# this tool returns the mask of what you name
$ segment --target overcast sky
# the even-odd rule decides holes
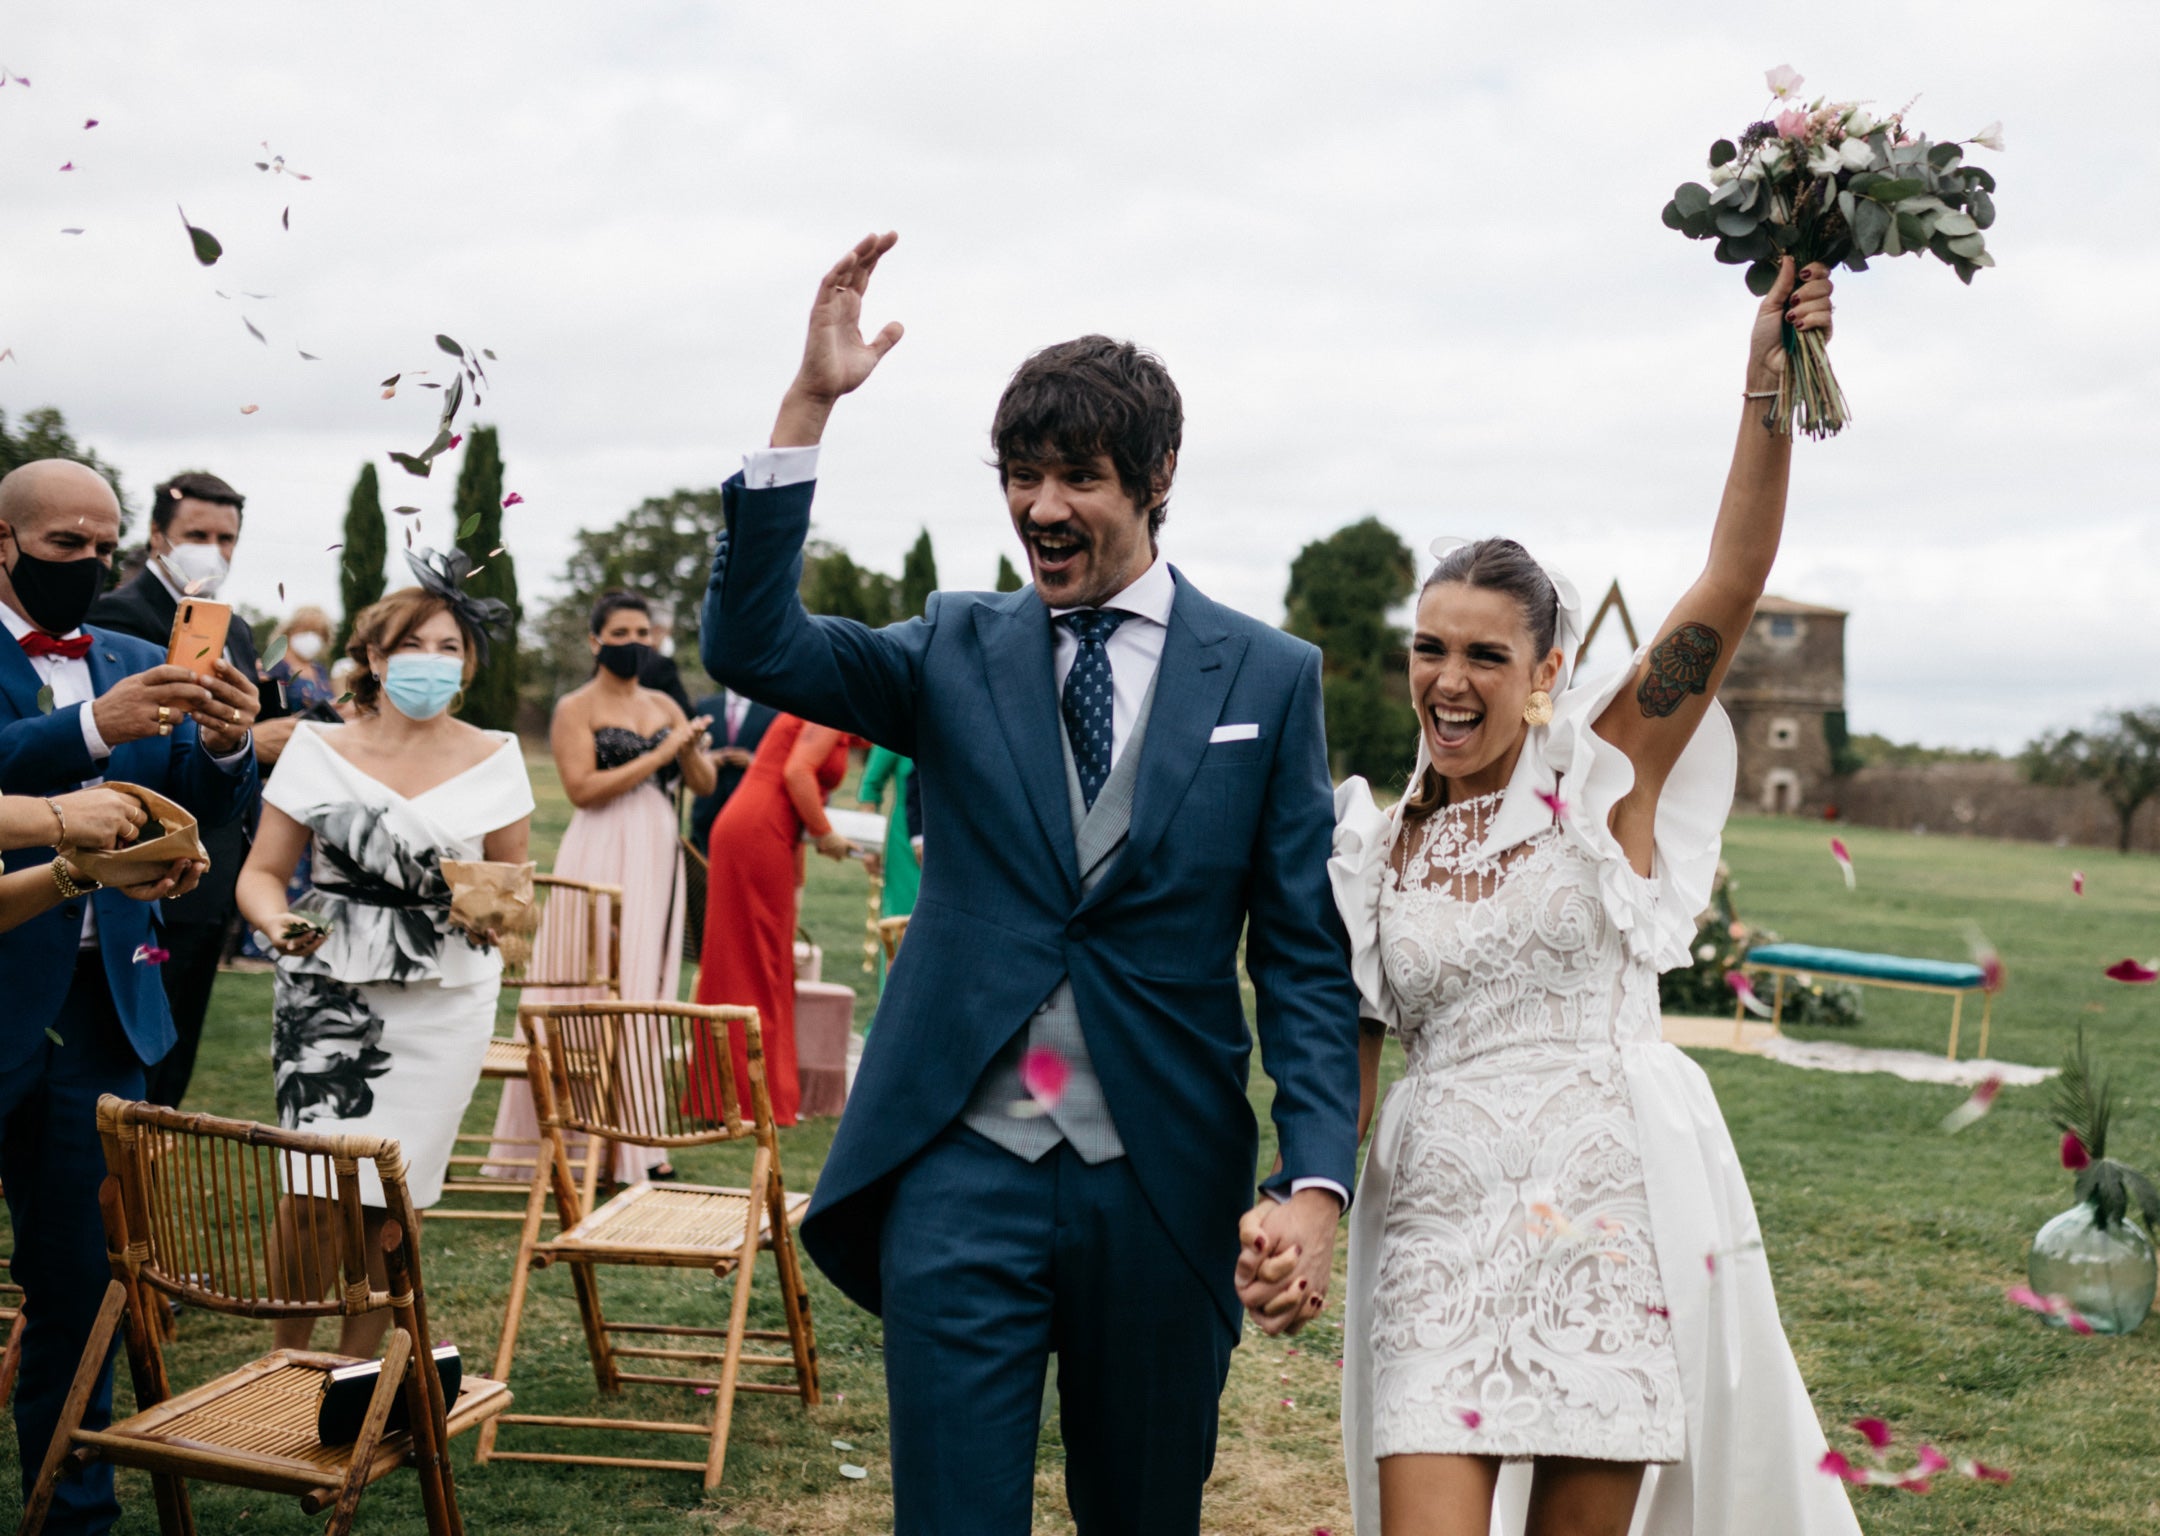
[[[1031,348],[1090,329],[1136,338],[1168,360],[1189,411],[1166,551],[1207,592],[1273,621],[1298,546],[1370,511],[1420,549],[1436,533],[1511,533],[1595,592],[1619,576],[1640,622],[1653,623],[1699,566],[1731,442],[1751,301],[1736,272],[1658,222],[1671,189],[1764,106],[1763,70],[1791,62],[1815,91],[1897,107],[1939,139],[2006,122],[1991,270],[1968,289],[1932,258],[1841,276],[1837,363],[1857,419],[1840,440],[1800,446],[1777,593],[1848,609],[1851,725],[1903,739],[2008,747],[2109,705],[2160,699],[2155,341],[2160,339],[2160,160],[2152,113],[2160,24],[2147,0],[2032,4],[1614,5],[956,4],[136,4],[9,0],[0,37],[0,133],[0,410],[56,405],[142,496],[175,467],[212,467],[251,497],[232,596],[334,603],[337,529],[358,464],[373,456],[390,502],[423,505],[422,541],[446,542],[454,460],[417,482],[381,458],[428,442],[436,397],[411,388],[380,401],[380,377],[433,363],[438,330],[499,354],[481,418],[501,427],[520,580],[533,596],[552,588],[575,528],[606,525],[647,495],[719,483],[769,428],[817,275],[870,228],[903,234],[871,288],[870,323],[903,319],[909,335],[829,432],[818,531],[888,571],[927,525],[946,587],[987,585],[1010,536],[986,457],[986,421],[1010,369]],[[191,260],[175,204],[226,245],[214,270]],[[255,171],[264,141],[310,182]]]

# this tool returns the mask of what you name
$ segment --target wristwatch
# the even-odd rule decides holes
[[[100,888],[100,883],[83,877],[79,880],[75,871],[71,869],[64,857],[56,856],[51,865],[51,871],[56,888],[63,900],[73,900],[84,896]]]

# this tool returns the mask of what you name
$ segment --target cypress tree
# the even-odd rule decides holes
[[[345,652],[356,615],[383,596],[388,543],[376,469],[371,462],[364,464],[352,490],[343,527],[343,546],[340,557],[339,584],[343,612],[333,657],[325,659],[325,664]]]
[[[1001,552],[994,590],[1001,592],[1007,592],[1019,590],[1023,584],[1021,577],[1006,555]]]
[[[454,504],[459,547],[468,555],[475,570],[464,586],[475,597],[503,599],[510,607],[512,620],[503,633],[491,636],[488,664],[477,673],[467,691],[460,718],[487,730],[515,730],[517,711],[519,610],[514,561],[504,548],[503,469],[496,428],[475,426],[467,434]]]
[[[938,581],[930,535],[925,527],[905,557],[898,587],[899,613],[897,617],[903,619],[922,615],[926,610],[928,597],[937,589]]]

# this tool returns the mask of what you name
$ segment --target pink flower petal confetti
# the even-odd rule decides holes
[[[2003,1085],[2003,1079],[1991,1075],[1981,1082],[1966,1101],[1947,1115],[1942,1123],[1942,1129],[1949,1133],[1956,1133],[1985,1116],[1992,1108]]]
[[[1467,1408],[1460,1408],[1455,1411],[1457,1416],[1464,1426],[1472,1430],[1480,1429],[1482,1422],[1482,1415],[1478,1410]]]
[[[526,500],[520,493],[513,491],[504,497],[502,505],[506,509],[521,504]]]
[[[2063,1168],[2068,1171],[2080,1171],[2090,1166],[2091,1158],[2088,1149],[2075,1132],[2065,1131],[2061,1142],[2060,1158]]]
[[[1007,1113],[1017,1118],[1030,1118],[1048,1114],[1061,1100],[1069,1081],[1070,1065],[1060,1053],[1051,1048],[1038,1046],[1029,1049],[1023,1056],[1020,1066],[1022,1084],[1028,1096],[1007,1106]]]
[[[1885,1420],[1871,1417],[1853,1421],[1852,1428],[1861,1434],[1878,1454],[1887,1449],[1894,1441],[1894,1432]]]
[[[1833,858],[1839,866],[1848,890],[1856,889],[1856,875],[1848,849],[1841,838],[1833,837],[1829,840]]]
[[[2071,877],[2071,887],[2074,895],[2083,896],[2085,889],[2085,877],[2082,871],[2073,870]]]
[[[2042,1296],[2026,1285],[2008,1287],[2004,1293],[2007,1300],[2014,1304],[2045,1316],[2059,1316],[2073,1333],[2090,1336],[2094,1331],[2090,1322],[2069,1305],[2067,1298],[2059,1296]]]
[[[1955,1470],[1961,1474],[1976,1480],[2007,1484],[2013,1480],[2013,1474],[2005,1469],[1990,1466],[1975,1459],[1968,1459],[1957,1462]]]
[[[2160,979],[2160,966],[2144,964],[2126,958],[2107,968],[2104,974],[2110,979],[2128,984],[2138,985],[2149,984]]]
[[[99,120],[95,118],[88,118],[83,125],[84,130],[93,129],[99,125]]]
[[[58,168],[62,172],[72,172],[75,168],[74,163],[70,161]]]
[[[1760,1018],[1770,1018],[1774,1016],[1772,1008],[1763,1002],[1756,993],[1752,980],[1745,972],[1736,969],[1726,973],[1725,980],[1743,1006],[1751,1013]]]
[[[1541,790],[1537,792],[1537,798],[1549,807],[1556,821],[1564,819],[1568,808],[1568,802],[1557,793],[1549,793]]]
[[[257,413],[260,408],[258,404],[248,404],[239,408],[242,415],[251,415]]]
[[[161,965],[170,959],[169,950],[149,944],[144,944],[137,947],[132,957],[135,964]]]

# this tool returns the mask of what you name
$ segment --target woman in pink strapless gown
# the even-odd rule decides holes
[[[598,667],[592,681],[559,700],[551,727],[551,746],[566,793],[576,807],[551,873],[572,879],[622,888],[620,973],[623,999],[675,1001],[678,995],[685,902],[682,855],[672,788],[678,773],[694,793],[710,793],[716,770],[704,747],[706,719],[689,720],[669,695],[637,684],[638,668],[650,651],[651,620],[644,601],[628,593],[609,593],[597,601],[591,639]],[[494,1131],[499,1146],[490,1155],[521,1156],[508,1142],[538,1139],[529,1086],[506,1083]],[[663,1151],[617,1144],[608,1174],[620,1184],[674,1176]],[[524,1002],[553,1003],[604,999],[605,989],[529,988]],[[553,909],[543,913],[534,953],[549,954]]]

